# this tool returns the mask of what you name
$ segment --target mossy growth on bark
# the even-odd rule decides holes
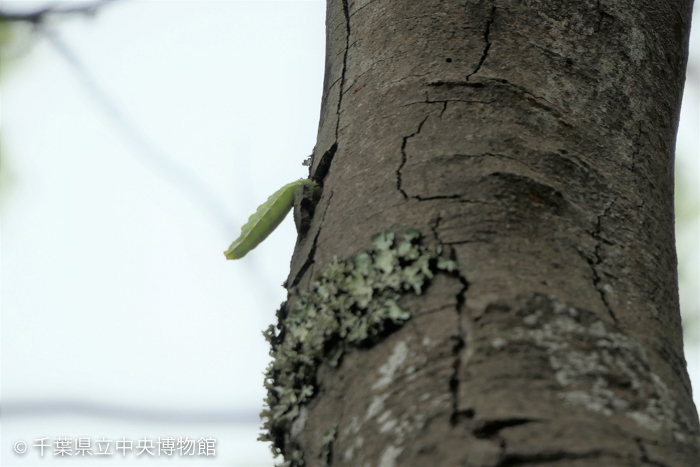
[[[265,420],[262,428],[268,431],[260,436],[260,440],[273,442],[272,451],[276,456],[284,450],[285,434],[290,432],[292,422],[300,415],[301,406],[312,398],[316,389],[316,370],[322,362],[337,366],[347,348],[368,347],[407,321],[411,315],[398,304],[401,296],[408,293],[422,294],[435,274],[441,271],[451,273],[456,270],[456,263],[443,255],[442,247],[438,245],[425,246],[421,242],[421,233],[412,229],[398,240],[392,231],[383,232],[373,236],[370,250],[358,253],[349,259],[334,258],[307,290],[290,289],[290,298],[278,311],[279,324],[275,327],[271,325],[264,334],[271,345],[272,360],[266,372],[265,386],[268,392],[265,400],[267,407],[261,414]],[[284,465],[303,465],[303,460],[292,455]]]

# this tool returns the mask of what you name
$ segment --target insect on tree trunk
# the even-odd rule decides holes
[[[699,458],[698,419],[684,360],[677,288],[673,217],[673,155],[686,62],[692,1],[486,1],[328,0],[326,69],[319,133],[310,171],[323,190],[320,200],[301,200],[295,208],[302,223],[288,281],[289,300],[279,311],[280,324],[268,331],[274,358],[268,372],[267,438],[285,457],[286,465],[403,466],[694,466]]]

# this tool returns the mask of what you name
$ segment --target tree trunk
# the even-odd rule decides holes
[[[289,465],[406,466],[695,466],[700,458],[698,420],[684,361],[677,286],[673,215],[673,167],[674,143],[684,79],[692,1],[488,1],[328,0],[326,72],[318,139],[310,175],[324,187],[320,200],[302,199],[296,206],[300,234],[288,281],[290,300],[280,309],[278,327],[269,331],[274,359],[268,373],[268,435]]]

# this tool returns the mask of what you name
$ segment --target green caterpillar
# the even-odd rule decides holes
[[[300,179],[284,186],[269,197],[264,203],[259,206],[254,214],[250,216],[247,223],[241,229],[241,234],[224,253],[227,259],[233,260],[242,258],[270,235],[286,216],[293,206],[294,200],[294,194],[297,188],[303,185],[311,186],[312,193],[317,184],[313,181],[308,179]]]

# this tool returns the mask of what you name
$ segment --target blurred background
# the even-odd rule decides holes
[[[1,403],[0,464],[8,466],[173,464],[247,466],[270,466],[274,464],[267,444],[256,441],[264,392],[262,374],[268,362],[268,346],[262,336],[286,294],[283,287],[296,236],[291,215],[262,246],[239,262],[226,262],[222,254],[254,209],[279,187],[308,174],[302,163],[313,149],[318,124],[324,65],[325,1],[126,1],[102,2],[90,16],[81,12],[48,14],[40,29],[27,22],[0,25],[1,57],[0,233]],[[700,406],[700,190],[700,117],[700,39],[695,27],[677,145],[677,230],[681,295],[687,358],[697,402]],[[50,447],[42,459],[33,444],[40,437],[52,442],[58,436],[91,438],[94,453],[97,439],[122,440],[176,438],[215,438],[216,457],[144,455],[58,458]],[[2,1],[0,7],[4,13],[27,13],[47,6],[83,9],[95,2]],[[30,445],[24,455],[15,454],[12,446],[20,439]]]

